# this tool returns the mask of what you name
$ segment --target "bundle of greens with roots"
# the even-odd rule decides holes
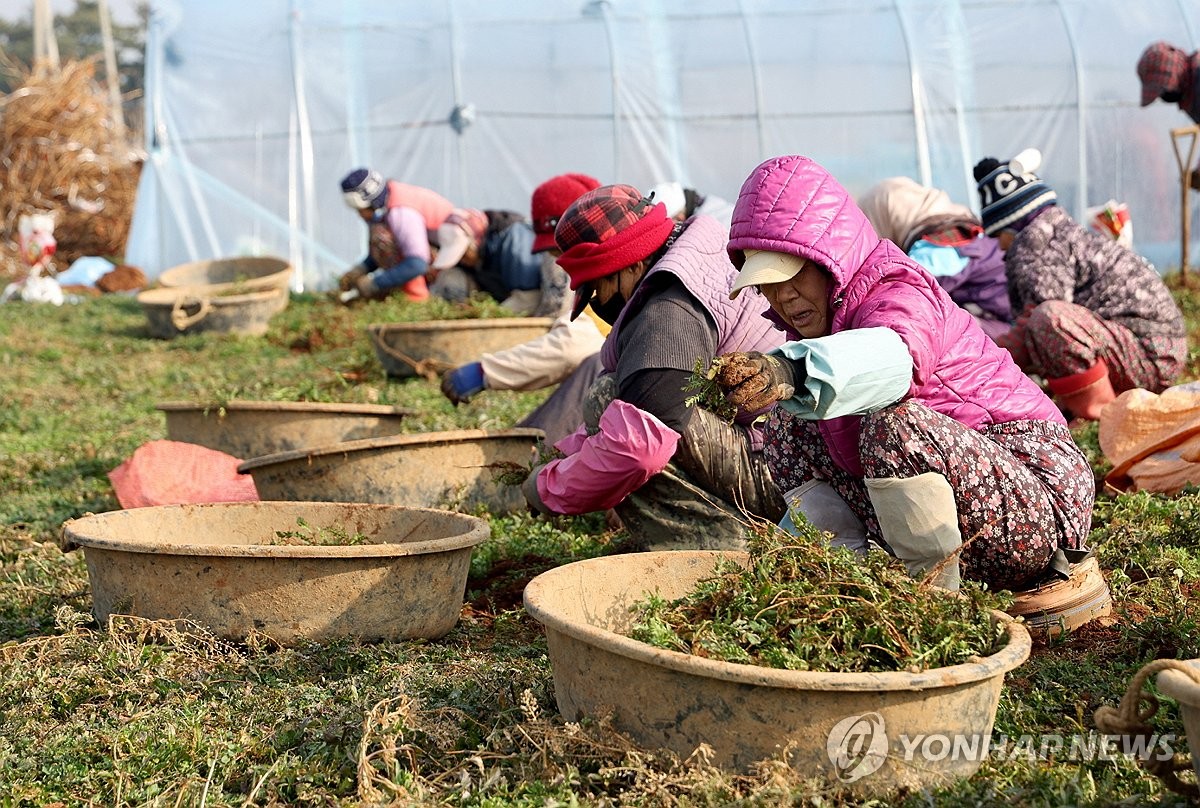
[[[548,447],[539,439],[536,446],[537,458],[526,465],[514,461],[500,460],[484,465],[492,472],[493,480],[499,484],[509,486],[519,486],[523,484],[534,468],[554,460],[566,457],[563,453],[554,447]]]
[[[713,413],[726,422],[732,423],[737,415],[738,409],[726,397],[723,390],[716,381],[716,377],[725,361],[722,357],[716,357],[706,364],[702,358],[697,358],[692,371],[682,389],[690,394],[685,400],[685,406],[689,407],[698,406]]]
[[[968,662],[996,652],[1005,644],[1005,628],[992,619],[992,610],[1004,605],[997,595],[967,583],[957,594],[914,580],[890,555],[874,550],[861,557],[849,549],[831,547],[826,537],[800,516],[796,518],[799,535],[790,535],[772,526],[751,528],[748,537],[749,560],[746,567],[729,558],[721,560],[713,576],[699,581],[691,592],[671,602],[651,594],[633,605],[634,621],[628,636],[655,646],[717,660],[793,670],[844,672],[919,671]]]

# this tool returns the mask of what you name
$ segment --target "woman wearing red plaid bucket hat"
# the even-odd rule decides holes
[[[755,412],[739,411],[732,425],[703,409],[687,407],[685,387],[694,368],[727,351],[770,350],[782,337],[761,317],[766,303],[753,297],[730,301],[727,291],[736,273],[725,250],[726,232],[716,220],[701,214],[681,223],[668,216],[666,208],[628,185],[608,185],[584,194],[567,209],[556,226],[555,239],[563,253],[558,260],[575,292],[574,317],[589,305],[613,328],[600,353],[605,373],[589,393],[583,428],[555,444],[566,456],[536,468],[523,486],[528,502],[540,512],[574,514],[613,508],[636,542],[650,549],[723,548],[740,547],[749,516],[777,520],[783,513],[783,500],[763,462]]]
[[[1137,64],[1137,71],[1141,84],[1141,106],[1147,106],[1159,99],[1176,104],[1196,123],[1200,123],[1200,96],[1197,92],[1200,75],[1200,50],[1189,55],[1182,50],[1164,41],[1158,41],[1147,47],[1141,55]]]

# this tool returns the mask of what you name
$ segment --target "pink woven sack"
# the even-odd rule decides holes
[[[252,476],[238,474],[237,467],[243,461],[228,454],[194,444],[167,440],[155,440],[139,446],[131,457],[107,474],[120,504],[124,509],[161,505],[259,501]]]

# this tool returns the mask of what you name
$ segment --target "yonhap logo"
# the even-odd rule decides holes
[[[877,771],[883,764],[888,752],[889,744],[882,715],[875,711],[845,718],[833,726],[827,739],[827,752],[837,778],[844,783],[852,783]]]

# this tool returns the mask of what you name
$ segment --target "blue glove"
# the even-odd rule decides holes
[[[474,362],[446,372],[443,376],[441,387],[441,392],[456,406],[460,403],[468,402],[471,397],[485,389],[484,376],[481,363]]]

